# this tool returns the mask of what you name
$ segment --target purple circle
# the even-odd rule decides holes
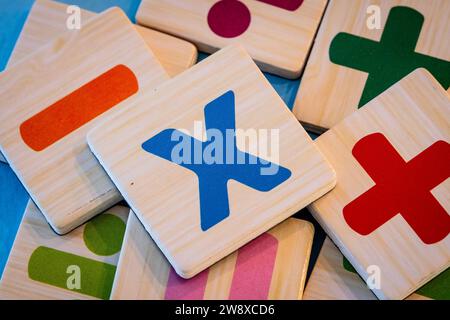
[[[210,10],[207,18],[210,29],[217,35],[226,38],[234,38],[244,33],[249,27],[251,20],[251,15],[249,10],[245,4],[237,0],[221,0],[213,5]]]

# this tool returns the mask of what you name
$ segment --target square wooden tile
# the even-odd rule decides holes
[[[379,269],[381,287],[373,290],[379,299],[403,299],[450,266],[450,197],[450,166],[450,120],[448,116],[450,111],[450,101],[448,95],[426,70],[420,68],[370,102],[367,106],[351,115],[317,139],[316,144],[336,170],[338,182],[335,189],[311,205],[310,209],[340,250],[348,259],[364,280],[371,276],[371,280],[375,280],[375,269]]]
[[[335,183],[334,172],[325,159],[317,150],[311,139],[279,97],[242,47],[232,46],[224,49],[159,87],[151,98],[88,133],[89,146],[176,271],[185,278],[190,278],[290,216],[331,189]]]
[[[13,65],[40,48],[62,33],[66,32],[71,33],[77,32],[66,29],[66,22],[68,15],[66,11],[67,5],[62,3],[48,0],[36,0],[31,9],[16,45],[8,63],[9,67]],[[135,25],[136,29],[147,44],[170,77],[174,76],[182,72],[196,63],[198,52],[194,45],[184,40],[141,26]],[[96,14],[86,10],[81,9],[81,21],[85,23],[97,15]],[[1,154],[0,153],[0,162],[7,162]]]
[[[142,0],[136,16],[138,23],[184,38],[197,44],[200,50],[211,53],[230,44],[242,44],[262,70],[288,78],[298,78],[302,70],[327,3],[326,0],[232,0]]]
[[[127,219],[130,209],[122,206],[115,206],[67,235],[59,236],[54,233],[41,213],[31,200],[28,204],[0,283],[0,299],[105,299],[109,299],[126,225]]]
[[[297,118],[312,131],[321,132],[332,127],[356,110],[364,105],[392,85],[417,68],[422,67],[430,71],[446,90],[450,87],[450,27],[448,20],[450,14],[450,2],[446,0],[383,0],[374,2],[370,0],[355,0],[350,3],[346,0],[330,0],[305,70],[293,110]],[[380,17],[378,26],[376,17]]]
[[[329,238],[326,238],[304,292],[303,300],[375,300],[376,297],[356,272],[352,265],[348,262]],[[449,289],[450,273],[450,269],[448,269],[419,289],[413,294],[408,297],[407,300],[418,300],[429,299],[448,300],[450,294]]]
[[[86,143],[86,132],[114,112],[119,112],[145,96],[154,87],[169,78],[123,12],[118,9],[111,9],[89,21],[75,34],[63,34],[28,57],[11,67],[0,75],[0,146],[3,154],[55,231],[62,234],[67,232],[120,201],[122,197],[91,153]]]
[[[49,0],[36,0],[28,16],[17,43],[8,63],[9,66],[13,65],[21,60],[59,35],[64,32],[72,33],[76,33],[76,30],[67,30],[66,23],[69,15],[66,11],[68,5],[66,4]],[[151,29],[137,25],[135,27],[145,42],[150,48],[170,77],[174,76],[192,66],[196,62],[198,53],[196,47],[192,44],[184,40]],[[98,15],[87,10],[81,9],[81,21],[82,25]]]
[[[314,232],[312,224],[302,220],[291,218],[280,224],[215,264],[192,279],[186,280],[179,277],[172,268],[143,226],[134,214],[130,214],[114,283],[111,299],[125,300],[130,299],[144,300],[153,299],[232,299],[245,300],[268,299],[290,299],[295,300],[301,298],[304,286]]]

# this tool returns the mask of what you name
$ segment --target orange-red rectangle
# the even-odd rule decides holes
[[[81,87],[43,110],[22,123],[20,127],[20,133],[25,143],[32,149],[36,151],[41,151],[53,144],[108,110],[134,94],[138,91],[138,82],[136,77],[132,70],[123,65],[117,65]]]

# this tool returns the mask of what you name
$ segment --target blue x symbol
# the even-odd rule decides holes
[[[162,131],[142,144],[142,148],[146,151],[164,159],[175,163],[194,172],[197,176],[199,181],[200,211],[201,228],[204,232],[229,216],[229,204],[227,186],[228,180],[234,180],[262,192],[270,191],[288,179],[291,175],[290,170],[268,161],[238,150],[236,146],[235,125],[235,99],[233,91],[229,91],[206,105],[204,110],[207,141],[203,142],[175,129],[167,129]],[[212,128],[221,133],[223,137],[232,129],[233,135],[233,142],[231,150],[224,147],[225,152],[231,152],[231,162],[229,154],[227,160],[220,163],[208,163],[195,161],[195,150],[205,151],[214,141],[215,137],[210,134]],[[184,141],[189,141],[190,150],[187,161],[179,163],[173,159],[173,151],[180,139]],[[263,168],[275,168],[274,173],[270,175],[261,174]],[[225,143],[225,137],[221,142]]]

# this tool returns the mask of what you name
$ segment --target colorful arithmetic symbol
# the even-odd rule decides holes
[[[116,267],[111,264],[94,260],[74,254],[43,246],[39,246],[32,254],[28,263],[28,275],[30,279],[63,289],[76,291],[82,294],[102,299],[109,299],[113,284]],[[83,232],[84,243],[89,250],[95,254],[101,256],[112,256],[120,251],[125,231],[125,223],[117,216],[110,214],[104,214],[95,218],[86,225]],[[79,289],[68,289],[67,280],[70,275],[67,272],[69,266],[77,266],[80,270],[80,277],[81,285]]]
[[[36,151],[42,151],[51,145],[110,109],[137,92],[138,90],[138,82],[136,77],[133,72],[127,67],[123,65],[118,65],[104,73],[30,118],[22,123],[20,127],[20,132],[23,140],[30,148]]]
[[[278,249],[278,239],[267,233],[262,235],[239,250],[237,258],[235,270],[231,286],[229,300],[242,300],[247,299],[264,300],[268,299],[269,292]]]
[[[361,107],[413,71],[418,68],[425,68],[436,78],[445,89],[450,88],[450,62],[416,52],[415,50],[424,22],[424,15],[411,8],[398,6],[391,9],[381,38],[379,42],[346,33],[338,33],[330,45],[329,53],[330,59],[333,63],[368,73],[368,77],[358,106]]]
[[[217,35],[226,38],[233,38],[241,35],[249,28],[251,21],[251,13],[247,6],[242,2],[238,0],[222,0],[215,3],[208,12],[208,16],[207,18],[210,29]],[[290,11],[294,11],[298,9],[304,1],[302,0],[256,0],[258,1]]]
[[[211,129],[220,132],[226,138],[229,130],[235,131],[235,99],[233,91],[229,91],[206,105],[204,110],[207,141],[203,142],[175,129],[166,129],[142,144],[144,150],[166,160],[174,162],[172,158],[173,151],[180,141],[188,141],[191,148],[188,161],[177,164],[192,171],[197,175],[199,182],[201,229],[205,231],[227,218],[230,213],[227,186],[228,180],[234,180],[262,192],[270,191],[288,179],[291,174],[290,170],[278,165],[241,151],[236,146],[236,135],[233,136],[233,150],[228,150],[225,138],[222,139],[222,149],[226,154],[223,162],[207,164],[205,160],[198,161],[196,151],[201,149],[201,156],[216,143],[215,138],[209,135]],[[276,173],[269,175],[261,175],[261,169],[269,167],[277,167]],[[177,135],[180,139],[172,139]]]
[[[450,177],[450,145],[444,141],[438,141],[409,161],[405,161],[382,133],[375,133],[364,137],[355,144],[352,151],[353,155],[375,183],[373,187],[345,206],[343,212],[345,220],[352,229],[363,235],[368,235],[398,214],[402,216],[425,244],[432,244],[443,240],[450,233],[450,216],[433,195],[430,191]]]
[[[268,299],[269,292],[278,249],[278,240],[267,232],[238,250],[236,262],[229,294],[229,300],[264,300]],[[171,269],[164,298],[168,300],[188,299],[197,300],[203,299],[208,279],[209,269],[205,270],[193,278],[186,280],[178,276],[172,268]]]

